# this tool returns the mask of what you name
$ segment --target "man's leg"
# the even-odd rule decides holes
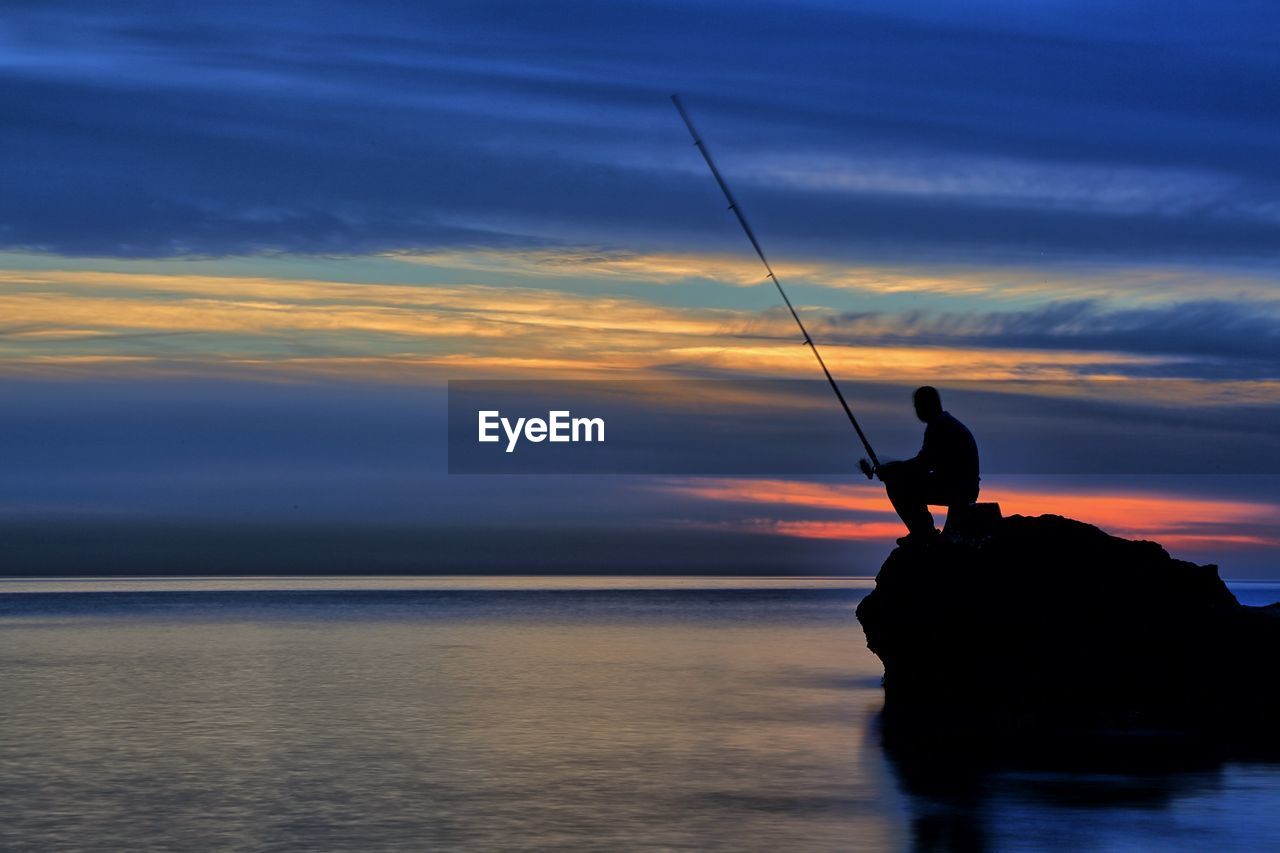
[[[958,519],[965,510],[977,501],[977,491],[962,493],[942,488],[932,488],[926,490],[925,500],[928,504],[946,506],[948,511],[943,529],[944,534],[954,532],[953,520]]]
[[[884,478],[888,497],[911,535],[924,538],[933,534],[935,530],[933,518],[925,501],[926,482],[924,476],[912,465],[899,464],[893,467]]]

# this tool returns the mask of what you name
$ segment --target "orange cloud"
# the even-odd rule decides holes
[[[817,378],[820,374],[789,317],[777,311],[663,305],[634,297],[482,284],[386,284],[205,274],[143,273],[91,270],[0,270],[0,373],[155,374],[250,374],[266,378],[335,376],[372,380],[434,382],[463,377],[614,378],[650,379],[689,374]],[[860,346],[823,343],[822,354],[840,379],[968,381],[1043,395],[1194,404],[1274,402],[1280,382],[1136,381],[1124,375],[1131,369],[1165,362],[1163,357],[1087,352],[919,346],[906,341],[894,345]],[[585,257],[564,262],[571,267],[605,262]],[[663,268],[672,275],[689,271],[673,260]],[[626,267],[648,263],[637,256]],[[826,308],[804,309],[816,317]]]
[[[958,297],[983,297],[1007,299],[1060,297],[1121,299],[1130,304],[1167,301],[1171,296],[1202,298],[1207,285],[1236,294],[1268,298],[1274,294],[1275,280],[1264,276],[1209,274],[1175,267],[1081,267],[1064,274],[1037,269],[1001,266],[995,268],[950,266],[943,269],[898,265],[862,266],[834,260],[774,257],[774,265],[783,281],[874,295],[916,293]],[[479,272],[550,278],[569,277],[624,281],[666,286],[694,279],[708,279],[732,286],[765,285],[764,271],[744,241],[741,252],[723,253],[608,251],[587,248],[546,250],[452,250],[423,253],[396,253],[385,256],[397,262]]]
[[[436,368],[521,375],[550,371],[558,378],[629,371],[637,379],[694,365],[703,372],[813,378],[815,366],[788,319],[746,310],[666,306],[634,298],[476,284],[426,285],[340,283],[300,279],[91,271],[0,271],[0,313],[9,329],[0,339],[0,360],[11,372],[72,359],[83,369],[95,359],[115,367],[151,358],[155,367],[195,361],[230,369],[317,372],[329,367],[341,375],[388,370],[394,377]],[[929,375],[945,379],[1074,378],[1078,369],[1119,363],[1113,355],[916,347],[864,347],[829,345],[823,351],[832,369],[845,376],[884,378]]]
[[[1197,549],[1207,546],[1280,546],[1280,506],[1270,503],[1194,497],[1150,492],[1121,492],[999,488],[985,489],[982,499],[999,502],[1005,515],[1059,514],[1094,524],[1114,535],[1155,540],[1167,546]],[[706,479],[668,482],[659,487],[670,493],[712,501],[771,506],[781,510],[808,509],[874,516],[870,520],[792,519],[749,518],[735,524],[744,532],[763,532],[794,537],[861,540],[888,540],[904,532],[881,489],[875,486],[820,483],[779,479]]]

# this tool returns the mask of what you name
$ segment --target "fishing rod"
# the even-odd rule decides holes
[[[860,467],[869,479],[880,464],[878,458],[845,398],[798,314],[775,274],[746,218],[693,124],[678,95],[672,94],[671,99],[710,170],[752,246],[765,267],[768,277],[774,284],[802,333],[806,344],[813,353],[870,459],[871,465],[867,466],[864,459]]]

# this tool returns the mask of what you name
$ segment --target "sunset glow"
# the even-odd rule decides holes
[[[1120,493],[1100,491],[1039,490],[993,487],[984,490],[980,499],[999,503],[1004,515],[1063,515],[1093,524],[1114,535],[1159,541],[1172,547],[1197,550],[1203,547],[1280,546],[1280,505],[1273,503],[1197,498],[1157,493]],[[866,540],[888,540],[902,534],[901,524],[879,490],[863,485],[844,485],[791,480],[745,479],[707,479],[668,483],[660,488],[668,492],[711,501],[771,507],[778,510],[818,510],[866,517],[861,519],[744,518],[737,527],[745,532],[761,532],[803,538]],[[945,516],[945,508],[934,508],[939,525]]]

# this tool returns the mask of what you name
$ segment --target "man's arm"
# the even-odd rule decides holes
[[[936,437],[934,428],[932,424],[926,426],[921,448],[918,454],[905,462],[919,467],[925,471],[930,471],[934,468],[935,455],[933,445]]]
[[[883,462],[877,468],[871,469],[871,465],[864,460],[858,464],[865,475],[872,476],[866,472],[870,469],[881,481],[891,478],[909,467],[917,466],[923,471],[931,471],[935,454],[932,446],[931,435],[931,427],[926,427],[923,444],[920,450],[915,456],[905,460]]]

